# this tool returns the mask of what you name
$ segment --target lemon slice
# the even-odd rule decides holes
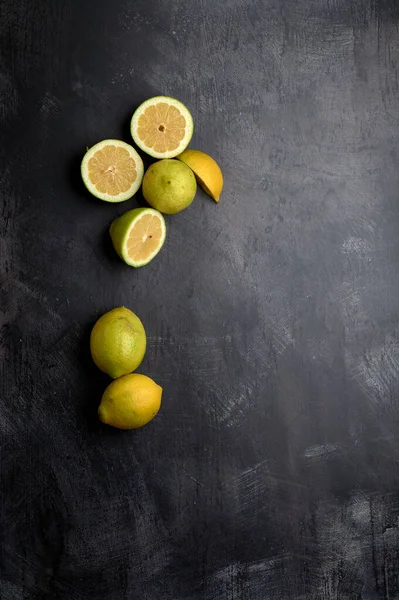
[[[192,149],[188,149],[181,153],[177,158],[191,168],[194,173],[199,184],[205,192],[217,202],[219,201],[223,186],[223,174],[217,162],[210,156],[202,151]]]
[[[140,187],[144,172],[144,166],[141,158],[133,147],[120,140],[108,139],[98,143],[88,150],[81,163],[81,173],[84,183],[89,191],[98,198],[110,202],[122,202],[132,197]]]
[[[110,234],[115,250],[125,263],[136,268],[148,264],[160,251],[164,243],[166,235],[166,226],[164,218],[161,213],[153,209],[147,208],[138,208],[127,212],[115,220],[110,227]]]
[[[138,147],[154,158],[173,158],[182,152],[187,146],[191,139],[193,132],[193,119],[187,107],[176,99],[165,96],[158,96],[147,100],[139,106],[133,115],[131,122],[131,134]]]

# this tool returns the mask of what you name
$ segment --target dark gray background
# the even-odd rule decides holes
[[[399,598],[399,170],[399,4],[394,0],[175,0],[62,0],[1,1],[0,117],[1,121],[1,383],[0,394],[1,547],[0,600],[314,600]],[[143,199],[112,205],[91,198],[80,183],[79,164],[86,147],[109,136],[130,141],[129,122],[133,110],[144,98],[163,93],[182,99],[192,111],[196,126],[191,146],[208,152],[222,164],[226,185],[219,206],[200,191],[191,208],[168,220],[168,240],[161,254],[143,270],[128,269],[114,254],[106,233],[111,220]],[[95,412],[108,379],[92,365],[88,349],[89,330],[100,314],[124,303],[140,315],[148,333],[148,352],[140,370],[164,386],[162,411],[150,425],[137,432],[119,432],[98,423]]]

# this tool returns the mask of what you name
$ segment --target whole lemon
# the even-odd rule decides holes
[[[112,382],[106,389],[103,395],[98,411],[99,419],[104,423],[120,429],[135,429],[143,426],[153,419],[160,409],[162,393],[162,388],[158,385],[149,377],[139,374],[128,374]]]
[[[146,334],[142,322],[132,311],[124,307],[120,307],[107,312],[96,322],[91,333],[90,346],[92,358],[98,368],[115,379],[121,376],[132,372],[140,365],[144,357],[146,349]]]
[[[151,206],[162,213],[169,214],[175,214],[188,207],[194,199],[197,189],[197,185],[194,173],[186,164],[178,160],[170,159],[164,159],[154,163],[149,167],[144,176],[142,188],[144,197]]]

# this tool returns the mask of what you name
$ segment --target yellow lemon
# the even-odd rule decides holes
[[[132,372],[140,365],[144,357],[146,349],[146,334],[142,322],[132,311],[124,307],[120,307],[112,310],[103,315],[95,324],[91,333],[90,346],[93,360],[98,368],[115,379],[121,376]]]
[[[138,374],[128,374],[112,382],[106,389],[103,395],[98,411],[99,419],[104,423],[120,429],[135,429],[143,426],[153,419],[160,409],[162,393],[162,388],[158,385],[150,378],[144,375]]]
[[[213,158],[202,151],[187,149],[176,157],[191,168],[194,173],[199,184],[205,192],[217,202],[219,201],[223,186],[223,174],[218,164]]]

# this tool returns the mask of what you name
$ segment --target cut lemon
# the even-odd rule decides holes
[[[158,253],[161,249],[164,243],[166,235],[166,226],[164,218],[161,213],[153,209],[147,208],[138,208],[127,212],[115,220],[110,227],[110,234],[115,250],[125,263],[136,268],[148,264]]]
[[[109,139],[98,143],[87,151],[82,161],[81,172],[84,183],[89,191],[98,198],[110,202],[122,202],[132,197],[140,187],[144,172],[144,166],[141,158],[133,147],[120,140]]]
[[[188,149],[176,157],[190,167],[194,173],[199,184],[205,192],[217,202],[219,201],[223,186],[223,174],[218,164],[213,158],[202,151]]]
[[[193,119],[187,107],[176,99],[165,96],[158,96],[147,100],[139,106],[133,115],[131,122],[131,134],[137,146],[154,158],[173,158],[182,152],[187,146],[191,139],[193,132]]]

